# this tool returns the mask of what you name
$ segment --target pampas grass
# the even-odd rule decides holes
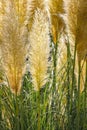
[[[40,123],[41,122],[40,117],[40,110],[41,112],[40,103],[40,92],[41,88],[45,86],[45,85],[48,80],[48,72],[49,62],[48,62],[50,50],[50,44],[49,27],[49,23],[47,15],[46,17],[46,12],[42,11],[41,9],[37,9],[35,12],[34,21],[32,27],[32,28],[29,34],[31,35],[29,35],[30,51],[29,55],[30,67],[30,71],[32,79],[32,82],[34,86],[34,88],[38,93],[37,101],[38,107],[37,105],[38,121],[38,130],[42,129],[41,128]]]
[[[22,25],[26,20],[27,6],[27,0],[13,0],[14,2],[14,7],[16,10],[17,16],[18,14],[19,22],[21,23],[21,27]]]
[[[53,42],[56,43],[57,43],[58,38],[58,34],[59,36],[60,34],[63,30],[65,25],[64,26],[64,22],[63,19],[61,15],[64,13],[63,4],[63,0],[48,0],[48,5],[51,19],[51,31],[53,38]]]
[[[77,49],[78,57],[79,61],[83,59],[85,60],[85,59],[87,52],[87,48],[86,50],[87,44],[87,36],[86,38],[87,34],[87,30],[86,32],[87,28],[87,20],[86,22],[87,18],[87,9],[86,11],[87,5],[87,1],[83,0],[84,1],[80,0],[79,2],[78,13],[78,18],[77,16],[78,20],[77,33],[76,37],[77,35],[76,43],[77,41]]]
[[[37,9],[35,13],[34,21],[33,24],[32,29],[30,33],[29,39],[30,47],[30,52],[29,56],[30,60],[30,72],[32,76],[32,81],[34,85],[34,89],[38,91],[44,86],[47,80],[48,76],[47,72],[49,64],[48,60],[50,51],[50,44],[49,46],[50,41],[49,30],[49,26],[48,19],[44,11],[42,11],[39,9]]]
[[[78,5],[78,1],[76,0],[68,0],[66,1],[64,0],[64,5],[65,15],[64,17],[63,15],[66,26],[66,31],[68,36],[68,40],[70,44],[70,47],[71,53],[74,57],[74,51],[76,39],[77,24],[77,15]]]
[[[87,41],[86,37],[87,33],[86,35],[87,25],[86,19],[87,15],[86,17],[87,10],[86,12],[87,3],[86,1],[78,0],[80,1],[76,0],[67,0],[69,1],[64,1],[65,5],[65,13],[66,11],[65,21],[66,25],[67,29],[66,27],[69,36],[70,36],[69,38],[72,46],[75,46],[76,43],[77,45],[77,50],[79,61],[85,58],[86,52],[87,54],[86,49],[86,41]],[[73,45],[72,44],[73,42]]]
[[[4,14],[4,6],[5,6],[4,2],[0,1],[0,30],[3,30],[2,29],[2,17]],[[1,42],[1,31],[0,32],[0,44]]]
[[[86,1],[78,0],[80,1],[76,0],[72,1],[73,0],[67,0],[69,1],[64,1],[65,12],[66,12],[65,18],[66,28],[69,38],[70,45],[71,47],[70,46],[71,50],[71,53],[73,56],[74,52],[74,46],[76,46],[78,61],[78,62],[82,62],[82,60],[86,60],[87,49],[86,48],[87,44],[86,43],[87,39],[86,35],[87,35],[86,29],[87,31],[87,24],[86,20],[87,16],[86,17],[87,10],[86,12],[87,3]],[[84,68],[83,66],[83,70],[81,71],[84,71],[85,66]],[[78,64],[76,61],[76,65],[78,66]],[[82,88],[84,88],[82,85],[81,88],[83,90]],[[84,72],[80,72],[82,73]]]
[[[8,0],[7,5],[5,9],[5,13],[3,17],[2,18],[2,23],[3,27],[2,34],[2,42],[0,47],[1,51],[2,63],[3,68],[9,83],[11,89],[13,93],[17,94],[20,93],[21,87],[21,83],[23,75],[25,71],[25,65],[26,51],[26,47],[27,37],[26,33],[27,33],[26,27],[22,26],[20,29],[19,26],[20,25],[18,19],[18,18],[15,12],[15,10],[13,6],[13,3],[9,0]]]
[[[65,16],[65,20],[67,33],[69,37],[69,39],[72,57],[74,53],[76,51],[77,52],[77,61],[75,60],[75,65],[78,70],[73,70],[76,71],[77,71],[77,87],[78,85],[77,90],[78,90],[77,95],[77,100],[78,98],[77,103],[78,101],[77,106],[77,125],[76,129],[80,129],[80,101],[81,97],[80,92],[81,94],[84,90],[84,85],[85,73],[84,75],[85,69],[85,63],[87,52],[86,45],[87,47],[87,36],[86,38],[87,32],[87,20],[86,22],[87,16],[87,9],[86,11],[87,5],[87,1],[77,0],[70,0],[66,1],[64,0],[65,8],[65,12],[66,12]],[[76,48],[75,51],[74,51],[73,52],[74,48]],[[76,57],[75,55],[73,58],[76,59],[75,57]],[[73,83],[73,80],[72,81]]]
[[[86,58],[86,26],[86,1],[78,0],[43,0],[17,0],[0,0],[0,35],[1,33],[0,42],[0,104],[0,130],[87,130],[87,61],[85,64]],[[26,71],[26,64],[28,67]]]
[[[47,10],[47,6],[46,2],[47,4],[46,0],[26,0],[28,1],[27,4],[27,13],[26,17],[27,15],[28,26],[29,32],[31,30],[33,21],[34,20],[35,10],[37,10],[37,8],[41,9],[42,12],[42,10],[47,11],[48,9]]]

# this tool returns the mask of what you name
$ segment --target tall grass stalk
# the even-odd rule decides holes
[[[86,61],[85,74],[85,80],[84,93],[84,127],[83,125],[84,130],[85,130],[85,126],[87,115],[87,61]]]
[[[70,69],[71,65],[71,59],[70,46],[68,42],[67,47],[67,109],[68,123],[68,130],[70,129],[70,71],[71,67]]]
[[[57,59],[58,47],[58,40],[55,45],[54,43],[53,57],[53,88],[56,88],[56,78],[57,72],[56,71],[57,67],[56,69],[57,65]]]
[[[71,78],[72,76],[72,80],[71,93],[71,110],[72,112],[73,102],[73,95],[75,83],[75,72],[76,60],[76,43],[75,45],[74,52],[74,56],[72,60],[72,66],[73,66],[72,70],[72,74]]]
[[[19,110],[18,97],[16,93],[15,98],[15,118],[16,116],[15,120],[16,118],[15,125],[15,130],[19,130],[20,129],[19,124]]]
[[[54,122],[53,124],[54,116],[54,109],[55,99],[54,101],[55,96],[56,84],[56,80],[57,76],[56,78],[57,74],[57,60],[58,46],[58,40],[55,45],[54,43],[53,53],[52,51],[53,56],[52,54],[53,58],[53,69],[52,82],[51,95],[52,100],[51,103],[51,110],[50,108],[51,114],[51,127],[53,127]]]
[[[80,128],[80,85],[81,73],[81,62],[79,60],[78,66],[79,70],[78,71],[78,86],[77,99],[77,125],[76,130],[79,130]]]
[[[40,130],[41,130],[41,115],[40,102],[40,91],[38,91],[37,94],[38,94],[37,97],[37,115],[38,121],[38,125],[37,129]]]

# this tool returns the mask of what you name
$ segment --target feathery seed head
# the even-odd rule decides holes
[[[71,54],[74,54],[74,51],[73,51],[75,47],[75,43],[76,45],[77,55],[78,62],[77,61],[76,62],[76,66],[79,66],[78,65],[78,63],[79,61],[80,63],[84,62],[81,60],[86,60],[87,50],[87,1],[85,0],[64,0],[64,6],[65,4],[64,8],[65,10],[65,15],[64,17],[66,25],[66,28],[69,38],[70,47],[72,51]],[[83,78],[83,80],[85,76],[84,74],[85,67],[83,67],[83,69],[81,73],[81,75],[84,75]],[[81,82],[80,84],[82,85],[80,87],[81,89],[82,92],[84,88],[82,84],[83,84],[82,82],[82,78],[81,80],[80,78]],[[77,71],[78,73],[78,70],[78,69],[74,71]],[[76,67],[77,68],[79,67]]]
[[[87,30],[86,32],[87,28],[87,8],[86,10],[87,6],[87,1],[83,0],[64,0],[65,17],[64,20],[65,18],[66,27],[69,38],[69,40],[71,47],[72,48],[74,48],[76,42],[77,46],[77,50],[79,61],[83,59],[85,58],[83,57],[85,57],[87,53],[87,48],[86,50],[87,44]],[[71,49],[73,50],[75,49],[73,49]]]
[[[77,19],[78,5],[78,0],[66,0],[68,1],[64,0],[63,0],[64,2],[64,8],[65,12],[64,19],[66,26],[66,31],[68,36],[68,40],[70,44],[71,54],[73,55],[74,54],[75,42],[76,37],[77,23]]]
[[[48,73],[47,72],[49,64],[48,61],[50,50],[50,44],[49,46],[50,42],[49,29],[49,23],[48,18],[45,13],[45,12],[40,9],[37,9],[35,12],[34,20],[31,31],[30,32],[29,40],[30,44],[30,52],[29,56],[30,60],[30,71],[32,78],[32,80],[35,90],[39,91],[41,87],[42,88],[45,84],[46,82],[48,77]]]
[[[26,17],[27,20],[29,32],[31,30],[33,21],[34,19],[35,12],[37,9],[38,8],[47,12],[48,13],[47,3],[46,0],[27,0],[27,16],[26,14],[27,18]]]
[[[14,5],[16,10],[16,12],[19,18],[19,21],[22,25],[24,23],[26,19],[27,5],[27,0],[12,0],[14,1]]]
[[[87,1],[85,0],[79,0],[78,11],[78,18],[77,16],[78,20],[77,33],[76,37],[77,47],[77,51],[79,60],[86,59],[87,51]]]
[[[2,23],[3,27],[2,34],[2,43],[0,47],[1,51],[2,61],[3,68],[7,78],[10,86],[13,93],[17,94],[20,93],[21,86],[21,82],[23,75],[25,71],[25,64],[26,50],[27,34],[27,32],[26,27],[21,27],[20,29],[20,25],[14,8],[13,5],[10,0],[8,0],[8,6],[6,6],[5,11],[6,11],[4,16],[2,18]]]
[[[64,12],[63,5],[63,0],[48,0],[49,10],[51,17],[51,28],[52,32],[51,30],[52,34],[54,43],[56,43],[58,39],[58,35],[62,30],[64,27],[64,22],[61,16],[61,14],[65,13]]]
[[[2,1],[0,1],[0,30],[3,30],[2,29],[2,16],[3,16],[5,12],[4,7],[5,7],[5,3],[4,0]],[[1,31],[0,32],[0,44],[1,42]]]

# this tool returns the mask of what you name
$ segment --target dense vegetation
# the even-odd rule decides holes
[[[0,0],[0,17],[1,15],[0,22],[0,70],[0,130],[87,130],[87,72],[86,49],[86,23],[82,29],[83,21],[79,18],[84,18],[83,15],[87,11],[83,10],[85,9],[87,2],[86,2],[84,7],[81,0],[79,0],[79,6],[82,10],[79,9],[77,16],[77,21],[81,22],[79,23],[76,29],[76,23],[74,27],[74,22],[76,22],[76,19],[74,21],[74,15],[76,17],[76,11],[71,10],[77,8],[76,0],[68,0],[68,2],[60,0],[49,0],[48,6],[51,8],[49,10],[45,10],[46,4],[47,4],[45,0],[36,1],[34,0],[27,0],[27,13],[25,10],[26,6],[22,7],[26,4],[26,0],[21,5],[21,2],[18,4],[16,0],[7,0],[7,4],[4,0],[2,1]],[[60,16],[61,14],[67,17]],[[58,16],[54,14],[57,12]],[[71,44],[71,43],[73,43],[73,48]],[[78,15],[82,14],[81,17]],[[26,14],[26,17],[23,16]],[[84,46],[81,44],[84,43]],[[63,5],[63,1],[65,5]]]

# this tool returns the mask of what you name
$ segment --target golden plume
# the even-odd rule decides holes
[[[2,0],[0,2],[0,43],[1,45],[2,37],[2,18],[5,12],[4,8],[5,6],[5,2]],[[3,84],[4,79],[2,67],[1,62],[1,49],[0,52],[0,84]]]
[[[78,25],[76,38],[77,46],[77,50],[79,61],[85,58],[86,58],[87,52],[87,1],[85,0],[79,0],[78,15]]]
[[[78,0],[66,0],[68,1],[64,0],[64,10],[65,12],[64,21],[66,25],[66,31],[68,36],[68,40],[70,44],[70,46],[71,54],[74,55],[75,42],[76,38],[77,23],[77,18],[78,4]]]
[[[86,77],[85,72],[86,71],[85,68],[86,64],[85,62],[84,65],[83,64],[84,61],[86,62],[87,58],[87,1],[85,0],[79,0],[78,16],[78,25],[76,39],[77,47],[78,61],[81,62],[81,67],[82,65],[83,65],[83,66],[81,71],[81,88],[80,86],[81,93],[84,89],[85,81],[85,75]]]
[[[79,61],[83,59],[84,59],[85,55],[86,57],[87,51],[86,47],[87,45],[87,36],[86,38],[87,34],[87,20],[86,22],[87,18],[87,9],[86,11],[87,5],[87,1],[83,0],[64,0],[65,6],[65,13],[66,11],[65,19],[67,30],[69,37],[70,40],[71,38],[74,44],[73,46],[75,46],[75,42],[77,45],[77,50]]]
[[[14,6],[11,0],[7,0],[6,2],[5,13],[2,18],[2,28],[3,26],[2,33],[2,42],[0,46],[2,61],[2,63],[3,69],[7,78],[11,89],[13,93],[17,94],[20,93],[21,85],[22,78],[25,71],[25,63],[26,49],[27,35],[27,31],[25,26],[22,26],[20,29],[20,25],[18,20],[18,16],[17,16],[15,11]]]
[[[61,16],[61,14],[65,13],[64,12],[63,5],[63,0],[48,0],[48,5],[51,18],[51,23],[52,27],[51,27],[53,39],[54,43],[56,43],[58,39],[58,34],[63,30],[64,26],[64,22]]]
[[[19,21],[22,25],[24,23],[26,19],[27,5],[27,0],[13,0],[14,2],[14,6],[16,10],[16,12],[19,18]]]
[[[3,30],[2,29],[2,16],[4,15],[5,11],[4,12],[5,2],[4,1],[0,1],[0,30]],[[1,31],[0,32],[0,42],[1,40]]]
[[[30,60],[30,71],[32,78],[32,80],[35,90],[38,91],[44,86],[46,82],[48,77],[48,73],[47,72],[49,64],[48,60],[50,51],[50,44],[49,46],[50,42],[49,29],[49,23],[48,19],[46,12],[42,11],[41,9],[37,9],[35,12],[34,20],[31,31],[30,32],[29,40],[30,44],[30,52],[29,56]]]
[[[87,49],[87,1],[85,0],[64,0],[64,2],[65,8],[64,6],[65,12],[65,19],[67,30],[67,32],[69,36],[69,41],[71,46],[71,50],[75,50],[74,49],[76,43],[76,48],[77,52],[78,62],[83,62],[82,61],[82,60],[86,60],[87,51],[86,47]],[[84,86],[81,86],[81,92],[84,88]],[[84,69],[83,67],[82,74],[83,76],[84,70]],[[75,64],[78,65],[78,63]],[[81,64],[83,63],[79,63]],[[73,51],[72,52],[73,54]]]
[[[28,26],[29,32],[31,30],[32,26],[35,13],[35,12],[37,9],[38,8],[42,10],[47,10],[47,7],[46,2],[47,4],[46,0],[26,0],[28,1],[27,4],[27,13],[26,17],[27,15]]]

